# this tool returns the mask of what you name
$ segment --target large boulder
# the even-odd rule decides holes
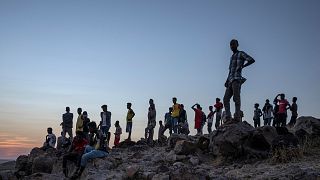
[[[239,123],[224,125],[218,128],[217,130],[210,134],[210,143],[209,147],[213,154],[213,155],[217,156],[230,157],[234,157],[239,156],[244,154],[244,150],[243,146],[247,140],[255,130],[251,125],[246,122],[239,122]]]
[[[168,147],[173,148],[174,148],[177,142],[177,141],[182,140],[188,140],[188,136],[187,136],[183,134],[176,134],[174,133],[168,138],[167,143]]]
[[[187,155],[195,152],[197,148],[197,145],[189,141],[183,140],[179,140],[181,141],[177,141],[175,145],[174,150],[177,155]]]
[[[249,158],[253,157],[256,158],[267,158],[270,154],[273,140],[278,136],[277,132],[275,128],[270,126],[265,126],[260,128],[254,129],[251,125],[244,121],[239,123],[224,125],[220,127],[215,131],[211,133],[210,142],[209,148],[215,156],[230,157],[236,158],[245,156]]]
[[[319,138],[320,136],[320,119],[315,118],[310,116],[303,116],[298,118],[295,125],[292,130],[294,131],[296,136],[301,140],[305,140],[305,138]]]
[[[49,173],[49,175],[52,171],[53,167],[53,165],[55,161],[53,158],[44,156],[41,156],[34,158],[32,165],[32,173]]]
[[[32,161],[31,163],[28,159],[28,156],[26,155],[20,155],[16,160],[15,169],[15,173],[13,173],[17,176],[16,177],[20,178],[24,176],[30,175],[32,172]]]

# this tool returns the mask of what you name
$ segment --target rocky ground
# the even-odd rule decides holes
[[[152,147],[147,145],[143,140],[136,142],[122,142],[120,148],[114,148],[106,158],[96,159],[90,162],[86,168],[80,179],[137,179],[170,180],[190,179],[194,180],[201,179],[304,179],[309,180],[316,179],[320,179],[320,120],[310,117],[302,117],[298,121],[295,127],[291,129],[283,128],[266,127],[255,129],[250,125],[244,122],[224,126],[215,131],[210,135],[198,137],[193,136],[173,135],[169,138],[164,146],[160,146],[156,144]],[[57,154],[56,150],[50,150],[45,152],[35,147],[28,156],[20,156],[16,161],[15,168],[0,174],[2,179],[66,179],[62,172],[62,156]],[[73,165],[69,165],[69,175],[75,169]]]

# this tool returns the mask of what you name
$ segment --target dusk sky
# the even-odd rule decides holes
[[[271,1],[233,0],[161,0],[85,1],[81,0],[73,1],[32,1],[0,0],[0,150],[0,159],[14,159],[20,154],[27,154],[34,146],[41,146],[45,138],[47,127],[53,127],[55,135],[59,136],[61,129],[59,125],[66,106],[70,107],[76,118],[76,109],[80,107],[88,112],[89,118],[96,122],[100,121],[101,105],[106,104],[112,113],[112,125],[118,119],[123,130],[122,140],[127,137],[125,131],[126,102],[132,102],[136,116],[133,120],[133,139],[138,141],[143,135],[147,120],[148,99],[153,97],[157,111],[157,121],[162,120],[165,113],[172,104],[171,97],[178,97],[178,103],[183,103],[186,107],[191,134],[195,134],[194,125],[194,113],[190,107],[195,103],[202,104],[207,115],[209,105],[213,105],[216,97],[223,98],[225,89],[224,85],[228,72],[229,60],[232,53],[229,47],[230,40],[234,38],[239,40],[239,48],[253,57],[257,62],[243,70],[243,75],[247,80],[242,88],[242,108],[246,121],[253,124],[253,105],[258,102],[262,107],[266,98],[272,99],[279,93],[285,93],[290,103],[293,96],[298,96],[299,116],[308,115],[320,118],[319,104],[320,100],[319,66],[320,40],[320,0],[275,0]],[[157,139],[158,122],[155,137]],[[232,111],[235,105],[231,102]],[[113,126],[110,132],[116,131]]]

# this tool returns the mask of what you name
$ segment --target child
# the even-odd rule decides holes
[[[209,106],[209,109],[210,113],[209,113],[207,118],[208,120],[208,125],[207,123],[208,131],[209,135],[212,131],[212,127],[214,115],[215,111],[213,111],[213,106]],[[217,126],[216,127],[217,129]]]
[[[260,127],[260,117],[263,115],[261,109],[259,109],[259,105],[257,102],[254,106],[255,110],[254,111],[253,122],[254,120],[254,126],[255,128]]]
[[[115,137],[114,142],[114,146],[116,146],[116,148],[119,144],[120,140],[120,135],[122,134],[122,130],[119,124],[119,121],[116,121],[115,125],[116,129],[115,134],[114,132]]]
[[[131,141],[132,124],[132,120],[135,115],[134,111],[131,108],[132,104],[131,103],[127,103],[127,108],[128,110],[126,119],[127,123],[126,126],[126,132],[130,133],[128,135],[128,136],[127,140],[130,141]]]
[[[159,123],[160,127],[159,126],[158,137],[158,142],[160,145],[164,144],[166,140],[166,136],[164,135],[165,127],[160,119]]]

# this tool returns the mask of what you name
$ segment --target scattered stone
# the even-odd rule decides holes
[[[191,154],[195,152],[197,148],[197,145],[191,142],[184,140],[179,140],[178,142],[177,140],[174,150],[177,155],[187,155]]]

